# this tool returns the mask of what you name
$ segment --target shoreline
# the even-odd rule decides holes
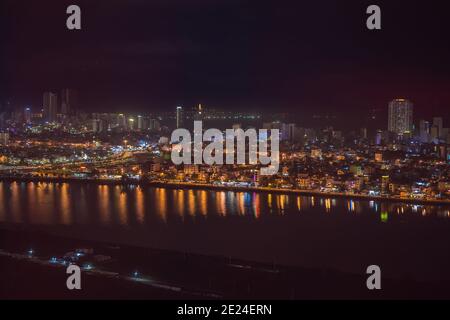
[[[415,204],[444,205],[450,205],[450,199],[421,199],[399,198],[388,196],[373,196],[361,194],[333,193],[329,193],[311,190],[291,189],[283,189],[264,187],[249,187],[227,186],[221,186],[209,184],[178,182],[152,182],[109,180],[101,179],[82,179],[67,177],[0,177],[0,181],[17,182],[36,182],[59,183],[76,183],[87,184],[110,185],[133,185],[155,187],[159,187],[171,189],[190,189],[211,190],[222,191],[245,192],[271,193],[278,194],[313,196],[335,198],[384,201],[389,202],[398,202]]]
[[[0,227],[0,236],[3,240],[0,252],[0,261],[4,267],[0,279],[0,297],[7,298],[11,297],[33,299],[51,298],[68,299],[102,299],[109,298],[158,300],[163,299],[211,299],[215,300],[230,299],[242,300],[263,299],[289,299],[293,300],[312,299],[414,299],[426,298],[445,299],[449,298],[448,280],[437,281],[433,280],[422,281],[400,277],[387,277],[383,279],[384,289],[378,293],[365,289],[366,274],[346,272],[331,268],[294,266],[264,263],[217,255],[208,255],[124,244],[120,242],[99,241],[68,237],[15,226],[17,227]],[[64,267],[48,263],[48,258],[77,248],[90,248],[97,254],[110,256],[110,260],[104,263],[99,263],[90,271],[83,271],[83,290],[76,292],[67,290],[64,285],[67,276]],[[30,257],[23,253],[29,246],[32,242],[37,256]],[[140,273],[137,279],[130,275],[137,267]]]

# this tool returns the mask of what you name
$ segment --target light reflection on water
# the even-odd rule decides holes
[[[423,205],[369,200],[358,200],[312,196],[304,196],[247,192],[217,191],[130,187],[99,185],[56,183],[36,183],[0,182],[0,222],[42,224],[46,225],[55,224],[69,225],[78,224],[118,225],[127,226],[154,223],[166,223],[214,217],[220,219],[238,218],[255,220],[270,217],[312,214],[360,216],[366,216],[376,221],[388,223],[396,219],[423,218],[450,218],[450,206]]]

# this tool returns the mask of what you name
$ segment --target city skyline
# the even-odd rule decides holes
[[[281,2],[273,0],[2,0],[0,4],[0,224],[0,299],[152,299],[173,316],[205,316],[281,314],[274,300],[331,299],[450,299],[450,80],[449,1],[437,0],[430,5],[418,0],[330,0]],[[158,301],[175,298],[176,308]]]
[[[79,116],[92,118],[92,125],[95,133],[105,129],[101,118],[108,114],[122,115],[125,126],[141,130],[150,126],[154,127],[153,121],[158,122],[157,118],[161,119],[169,117],[172,111],[151,111],[135,112],[131,110],[115,112],[104,112],[97,110],[91,110],[87,112],[79,108],[79,91],[69,88],[60,89],[60,93],[47,91],[43,95],[42,107],[37,109],[30,106],[15,108],[10,107],[0,110],[0,129],[7,129],[5,120],[27,124],[36,123],[36,119],[42,119],[37,123],[66,123]],[[387,107],[382,109],[373,109],[366,116],[365,121],[345,125],[346,131],[358,129],[365,130],[364,136],[367,136],[367,130],[385,130],[400,136],[417,137],[423,143],[435,141],[440,138],[444,139],[448,134],[448,129],[443,127],[447,114],[434,115],[426,118],[418,118],[412,101],[406,98],[395,98],[387,103]],[[191,106],[177,105],[174,112],[175,128],[180,128],[184,125],[191,128],[194,120],[225,120],[234,121],[227,114],[231,115],[234,111],[217,108],[206,108],[199,103]],[[305,125],[314,128],[325,128],[329,127],[342,128],[342,118],[338,118],[337,115],[316,113],[308,116],[309,120],[324,118],[324,123],[317,122],[313,124],[297,117],[289,116],[285,113],[247,112],[242,113],[249,115],[249,119],[258,120],[263,127],[269,119],[285,122],[290,125]],[[235,121],[245,120],[245,116],[238,116]],[[289,135],[293,135],[292,131]]]

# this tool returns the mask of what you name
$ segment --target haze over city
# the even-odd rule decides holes
[[[445,2],[439,1],[425,7],[415,1],[383,1],[383,29],[370,33],[365,27],[365,1],[350,1],[343,5],[341,1],[280,4],[270,1],[160,1],[132,1],[125,8],[122,1],[79,1],[83,16],[83,26],[79,32],[67,32],[65,25],[67,1],[56,1],[44,6],[37,2],[4,1],[2,11],[3,57],[1,98],[18,106],[42,107],[42,92],[57,91],[67,87],[80,91],[80,103],[83,110],[130,112],[160,111],[180,105],[193,106],[202,103],[207,106],[227,110],[274,110],[295,112],[298,117],[310,117],[313,112],[338,114],[345,112],[360,117],[375,108],[385,109],[387,102],[395,98],[408,98],[414,102],[417,117],[446,116],[450,101],[448,57],[450,50],[445,34],[446,18]]]

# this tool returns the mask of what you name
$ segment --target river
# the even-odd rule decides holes
[[[13,225],[81,239],[95,240],[211,255],[218,255],[277,264],[327,268],[356,273],[363,273],[368,265],[379,264],[385,275],[398,278],[409,277],[420,280],[435,280],[450,279],[450,205],[417,205],[408,203],[392,202],[263,193],[207,190],[199,190],[74,183],[0,182],[0,226],[7,227]]]

